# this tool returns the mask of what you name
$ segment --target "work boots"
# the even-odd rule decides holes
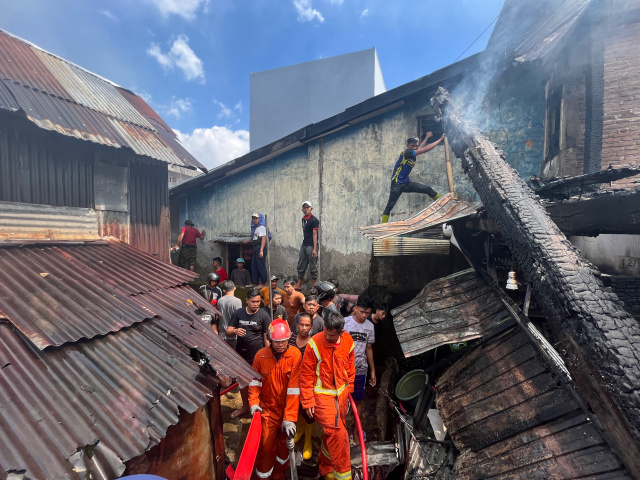
[[[304,430],[305,439],[303,449],[303,459],[307,460],[312,457],[312,442],[313,428],[313,424],[306,424]]]

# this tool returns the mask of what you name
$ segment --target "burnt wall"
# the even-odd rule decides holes
[[[616,167],[640,162],[640,82],[638,46],[640,39],[640,19],[637,10],[629,13],[628,18],[635,22],[616,25],[619,21],[612,19],[613,24],[604,38],[604,95],[601,168],[606,168],[610,165]],[[618,186],[635,188],[639,175],[614,182]]]
[[[495,143],[505,152],[507,163],[517,170],[521,178],[528,181],[532,174],[540,177],[543,160],[545,103],[545,79],[538,68],[527,65],[520,65],[505,72],[495,80],[483,104],[483,116],[476,119],[478,126],[485,136]]]

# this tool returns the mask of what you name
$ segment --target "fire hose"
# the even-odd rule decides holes
[[[221,391],[220,395],[221,397],[237,387],[238,387],[238,383],[236,382],[234,383],[222,391]]]
[[[368,472],[367,453],[361,421],[359,415],[356,405],[350,392],[348,396],[353,411],[356,424],[358,432],[360,445],[361,449],[362,467],[363,471],[363,480],[368,480]]]

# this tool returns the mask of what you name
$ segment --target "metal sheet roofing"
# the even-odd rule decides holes
[[[434,202],[428,207],[414,216],[407,220],[374,225],[357,228],[360,232],[369,238],[378,240],[401,235],[417,233],[437,226],[475,213],[482,204],[476,203],[471,203],[455,199],[453,194],[449,193]]]
[[[544,21],[537,24],[529,33],[524,36],[524,40],[515,48],[514,53],[515,60],[523,62],[541,60],[544,62],[565,36],[571,32],[592,0],[566,0],[562,2],[558,2],[553,5],[553,11],[544,17]]]
[[[0,30],[0,108],[11,111],[23,110],[29,119],[42,128],[96,143],[116,147],[128,147],[138,154],[176,165],[207,169],[182,147],[174,133],[143,100],[131,93],[123,96],[124,89],[117,87],[110,82],[63,59],[44,51],[25,41]]]
[[[216,313],[191,287],[181,284],[177,267],[163,275],[154,268],[154,259],[124,244],[80,245],[66,248],[33,246],[0,248],[3,275],[9,261],[13,276],[10,282],[1,279],[3,310],[8,296],[13,305],[24,304],[11,312],[10,324],[0,313],[0,472],[24,472],[27,478],[72,479],[87,478],[85,468],[102,471],[105,479],[122,475],[125,462],[159,443],[169,427],[179,421],[180,409],[190,413],[209,402],[216,381],[211,367],[220,374],[236,377],[242,386],[258,375],[198,315],[203,312]],[[14,328],[16,322],[39,328],[51,311],[29,308],[42,289],[36,277],[45,281],[54,274],[41,277],[42,265],[62,273],[73,288],[48,289],[48,301],[63,305],[72,313],[57,318],[64,336],[78,318],[74,302],[86,299],[100,303],[100,296],[110,305],[104,308],[91,305],[101,315],[126,309],[135,313],[146,312],[146,317],[136,324],[89,339],[84,337],[55,348],[36,349],[31,339]],[[106,262],[132,261],[134,269],[119,290],[108,285],[121,274]],[[130,287],[136,275],[159,279],[158,288],[149,292],[149,286]],[[57,324],[46,333],[56,337]],[[93,256],[93,266],[85,264]],[[189,304],[190,299],[200,305]]]
[[[10,202],[0,202],[0,243],[8,242],[13,243],[24,241],[31,242],[46,240],[69,241],[80,241],[101,240],[98,231],[98,217],[96,211],[88,208],[66,207]]]

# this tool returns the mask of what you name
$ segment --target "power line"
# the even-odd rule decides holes
[[[453,63],[457,62],[477,41],[478,39],[482,37],[487,30],[495,23],[499,16],[499,15],[494,18],[494,19],[483,31],[463,52],[455,59]]]

